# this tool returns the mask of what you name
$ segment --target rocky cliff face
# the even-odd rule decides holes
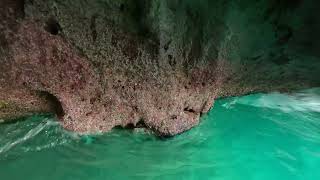
[[[86,133],[100,131],[107,131],[116,126],[135,126],[140,123],[162,136],[170,136],[183,132],[198,124],[200,115],[210,109],[215,98],[224,96],[237,95],[260,91],[289,90],[320,85],[320,64],[318,52],[320,45],[316,38],[320,29],[320,20],[314,15],[317,11],[316,1],[253,1],[167,0],[95,0],[91,1],[53,0],[44,1],[38,0],[17,0],[8,2],[3,1],[1,5],[0,42],[0,71],[0,120],[35,112],[53,112],[57,114],[63,126],[70,130]]]

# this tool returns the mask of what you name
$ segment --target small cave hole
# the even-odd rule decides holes
[[[64,111],[61,103],[57,97],[47,92],[43,91],[39,92],[40,96],[44,98],[50,105],[50,106],[59,119],[63,117],[65,114],[65,112]]]
[[[46,21],[45,30],[53,35],[59,35],[57,34],[61,31],[61,27],[57,20],[53,18],[49,18],[47,22]]]
[[[136,124],[136,128],[146,128],[147,127],[143,120],[141,120]]]
[[[191,109],[193,108],[185,107],[184,110],[186,112],[195,113],[195,110]]]
[[[140,121],[136,123],[136,125],[133,123],[128,123],[128,124],[124,126],[118,125],[113,128],[116,129],[129,130],[133,130],[137,128],[147,128],[147,127],[143,120],[140,120]]]
[[[125,129],[134,129],[135,127],[136,126],[132,123],[127,124],[124,128]]]

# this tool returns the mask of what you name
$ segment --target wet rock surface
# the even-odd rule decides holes
[[[37,0],[2,2],[0,30],[1,53],[0,96],[0,114],[0,120],[36,112],[52,112],[56,114],[64,127],[70,130],[84,133],[107,131],[116,126],[135,126],[141,122],[149,129],[161,136],[171,136],[189,129],[198,124],[200,115],[207,112],[211,107],[215,98],[227,96],[240,95],[253,92],[278,90],[285,91],[320,85],[319,43],[310,34],[316,32],[319,28],[319,20],[311,14],[317,12],[316,1],[294,1],[279,3],[271,1],[248,2],[228,1],[177,1],[144,0],[134,1],[126,0],[118,1],[100,0],[75,2],[70,0],[61,1],[55,0],[42,1]]]

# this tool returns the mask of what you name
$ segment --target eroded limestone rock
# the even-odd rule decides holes
[[[135,125],[141,121],[150,129],[162,136],[170,136],[183,132],[198,124],[200,115],[210,109],[215,98],[224,96],[237,95],[260,91],[283,90],[290,90],[320,85],[320,64],[318,51],[320,44],[309,34],[318,31],[320,22],[311,14],[318,12],[313,0],[303,1],[284,1],[280,3],[276,1],[253,1],[167,0],[123,0],[119,1],[107,0],[80,1],[64,0],[27,0],[14,3],[3,3],[3,7],[8,7],[0,13],[2,21],[0,28],[1,55],[0,100],[28,108],[22,114],[33,112],[53,112],[58,114],[62,125],[67,129],[84,133],[100,131],[107,131],[116,126]],[[28,95],[26,101],[19,100],[20,94],[10,96],[8,92],[22,89]],[[6,117],[3,113],[0,108],[0,118]],[[44,98],[43,93],[52,98]]]

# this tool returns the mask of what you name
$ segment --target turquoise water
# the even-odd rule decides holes
[[[276,93],[266,94],[257,94],[248,96],[231,98],[216,101],[214,108],[207,115],[203,117],[199,126],[181,135],[168,139],[159,139],[150,134],[140,130],[133,131],[116,129],[107,134],[91,136],[80,136],[76,134],[64,131],[52,118],[44,116],[35,116],[13,124],[0,125],[0,180],[18,180],[22,179],[39,180],[116,180],[137,179],[164,180],[168,179],[205,180],[209,179],[220,180],[268,180],[272,179],[291,180],[315,180],[320,179],[320,89],[311,89],[306,91],[288,95]]]

